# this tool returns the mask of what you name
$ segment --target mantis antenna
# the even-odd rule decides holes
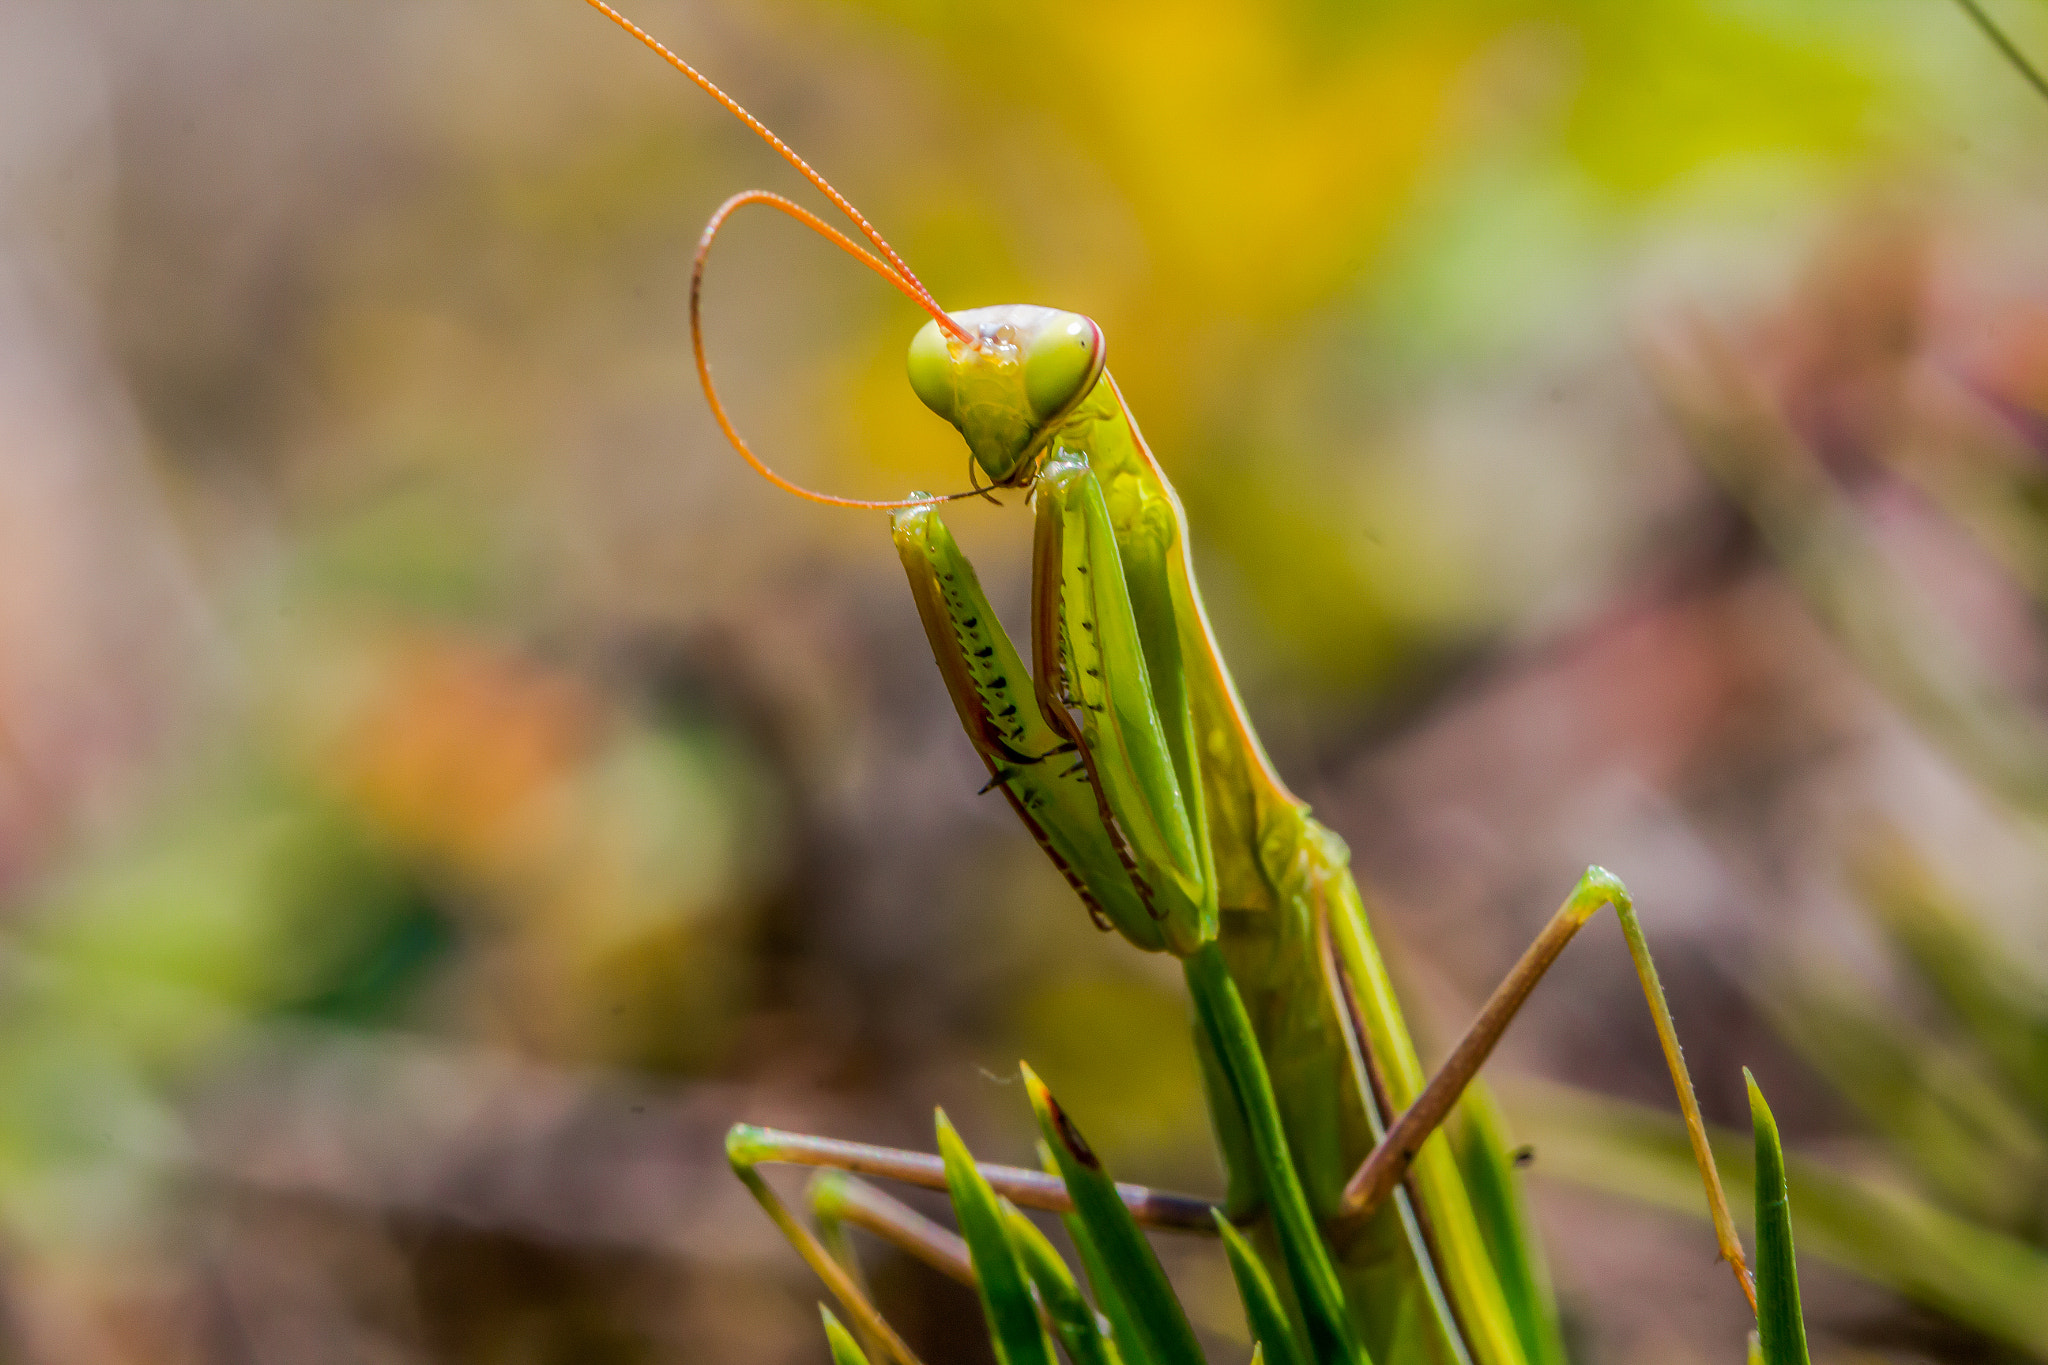
[[[845,498],[809,490],[777,473],[758,456],[738,432],[725,409],[712,380],[701,328],[701,287],[708,254],[716,236],[733,212],[751,204],[762,204],[787,214],[866,264],[922,308],[945,331],[969,347],[978,347],[979,342],[945,311],[893,247],[855,206],[779,137],[727,93],[604,0],[586,1],[678,70],[771,145],[801,175],[832,201],[880,253],[879,257],[786,196],[763,190],[746,191],[729,198],[716,210],[700,238],[693,262],[690,293],[690,328],[695,365],[701,385],[722,432],[750,466],[775,486],[805,499],[826,505],[881,510],[919,506],[981,495],[981,490],[897,500],[862,500]]]

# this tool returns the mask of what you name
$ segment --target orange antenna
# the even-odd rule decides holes
[[[933,504],[979,495],[981,490],[897,500],[861,500],[814,492],[786,479],[761,460],[735,428],[716,391],[702,337],[701,316],[702,281],[711,245],[728,218],[738,209],[754,203],[772,207],[798,220],[857,258],[914,300],[920,299],[917,283],[810,211],[779,194],[761,189],[738,193],[721,204],[705,227],[693,259],[689,304],[690,332],[698,378],[717,422],[732,445],[755,470],[778,488],[820,504],[866,509],[890,509]]]
[[[604,0],[586,0],[697,85],[771,145],[794,168],[841,210],[895,269],[887,273],[945,329],[965,345],[976,347],[979,342],[947,314],[902,258],[871,223],[837,189],[765,125],[728,94]]]
[[[727,219],[740,208],[757,203],[779,210],[823,236],[881,275],[930,315],[938,325],[971,348],[979,342],[944,311],[906,263],[864,216],[835,188],[762,123],[715,84],[603,0],[587,1],[676,68],[754,131],[839,208],[883,255],[877,256],[806,209],[782,195],[760,189],[731,196],[714,212],[700,239],[693,262],[690,293],[690,332],[697,374],[716,421],[731,444],[754,469],[775,486],[810,501],[833,506],[882,510],[927,505],[982,495],[981,490],[895,500],[861,500],[820,493],[794,483],[768,466],[741,436],[726,411],[712,379],[701,327],[702,281],[710,248]]]

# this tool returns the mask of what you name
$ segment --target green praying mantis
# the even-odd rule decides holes
[[[1373,938],[1344,844],[1280,780],[1254,732],[1207,620],[1191,564],[1186,515],[1106,367],[1104,332],[1082,314],[1020,304],[948,313],[845,197],[732,98],[601,0],[589,0],[767,140],[854,224],[866,246],[785,197],[756,189],[726,200],[706,226],[692,271],[691,328],[699,379],[722,432],[755,469],[784,490],[830,505],[886,510],[922,623],[964,729],[999,790],[1102,928],[1181,962],[1228,1193],[1219,1201],[1114,1182],[1042,1082],[1023,1073],[1043,1135],[1043,1171],[977,1164],[941,1113],[936,1156],[739,1125],[727,1140],[731,1166],[839,1302],[854,1330],[826,1311],[827,1341],[838,1365],[918,1359],[869,1298],[846,1230],[860,1227],[978,1289],[1003,1365],[1052,1365],[1056,1347],[1075,1365],[1200,1365],[1202,1350],[1145,1236],[1150,1228],[1221,1237],[1260,1359],[1275,1365],[1556,1365],[1566,1359],[1553,1298],[1522,1204],[1504,1125],[1476,1074],[1524,1000],[1576,932],[1603,907],[1614,908],[1644,990],[1697,1158],[1719,1248],[1753,1310],[1759,1306],[1639,919],[1621,882],[1598,867],[1587,872],[1433,1077],[1425,1073]],[[967,492],[875,503],[811,493],[771,470],[735,429],[713,385],[701,333],[701,281],[711,243],[736,209],[757,203],[793,216],[869,266],[930,315],[908,350],[911,388],[967,441],[977,486]],[[942,503],[995,489],[1027,491],[1034,518],[1029,665],[1008,636],[939,513]],[[1761,1353],[1773,1365],[1805,1360],[1782,1197],[1762,1239]],[[861,1176],[949,1191],[961,1231],[943,1229]],[[761,1173],[778,1162],[821,1169],[808,1194],[817,1230],[797,1218]],[[1023,1208],[1061,1214],[1083,1267],[1079,1279]]]

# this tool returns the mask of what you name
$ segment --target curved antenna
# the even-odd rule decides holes
[[[841,210],[894,268],[895,281],[945,330],[968,347],[978,348],[979,342],[942,309],[935,299],[902,258],[862,214],[837,189],[764,124],[710,80],[604,0],[586,1],[678,70],[771,145],[794,168]]]
[[[784,477],[761,460],[735,428],[714,386],[702,334],[701,317],[702,281],[711,245],[728,218],[738,209],[754,203],[772,207],[796,219],[858,259],[913,299],[919,299],[917,283],[805,208],[779,194],[763,190],[750,190],[734,195],[718,207],[704,229],[693,259],[689,300],[690,333],[697,374],[716,421],[731,444],[754,469],[776,487],[810,501],[826,505],[875,510],[886,510],[942,503],[980,495],[980,490],[894,500],[861,500],[814,492]]]

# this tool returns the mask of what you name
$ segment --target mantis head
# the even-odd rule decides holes
[[[977,465],[996,487],[1015,487],[1029,482],[1050,434],[1092,393],[1104,370],[1105,340],[1099,325],[1083,315],[1032,305],[1006,305],[961,311],[950,316],[974,340],[971,345],[931,321],[916,334],[907,353],[910,385],[927,407],[959,429]]]

